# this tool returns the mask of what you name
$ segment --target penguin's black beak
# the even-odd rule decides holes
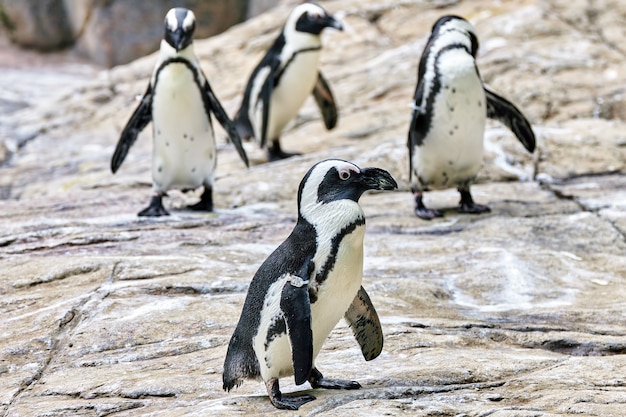
[[[361,182],[366,190],[393,190],[399,188],[396,182],[390,174],[390,173],[382,169],[369,167],[361,169]]]
[[[186,30],[181,27],[179,27],[173,31],[166,29],[165,34],[165,39],[167,43],[171,46],[178,52],[186,48],[192,42],[193,32]]]
[[[332,16],[330,15],[326,15],[325,21],[324,23],[326,27],[328,27],[336,29],[340,31],[341,31],[345,30],[341,22],[337,20]]]

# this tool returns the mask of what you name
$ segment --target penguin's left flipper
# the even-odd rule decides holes
[[[284,317],[291,346],[294,377],[296,385],[302,384],[309,379],[313,365],[313,339],[311,325],[311,307],[308,286],[308,278],[304,279],[292,274],[282,289],[280,307]]]
[[[318,72],[318,77],[313,91],[313,95],[316,103],[319,108],[323,118],[326,129],[331,130],[336,126],[338,119],[338,113],[335,101],[331,90],[328,83],[320,72]]]
[[[487,108],[487,117],[499,121],[508,127],[515,135],[530,153],[534,151],[536,143],[534,133],[529,122],[522,113],[518,110],[516,106],[504,98],[498,95],[486,88],[484,88],[486,96]]]
[[[114,173],[119,169],[130,149],[136,140],[138,135],[147,125],[152,119],[151,109],[152,101],[152,87],[150,83],[147,89],[143,96],[139,105],[133,113],[122,132],[111,160],[111,171]]]
[[[235,147],[239,155],[247,167],[249,167],[249,160],[243,147],[240,135],[236,126],[228,116],[212,90],[208,81],[205,81],[204,87],[204,91],[209,101],[210,107],[219,123],[224,128],[228,135],[230,140]]]
[[[345,314],[344,317],[349,326],[352,330],[356,339],[360,346],[365,360],[369,361],[379,356],[383,347],[383,336],[381,324],[376,311],[366,291],[361,287],[352,303]]]

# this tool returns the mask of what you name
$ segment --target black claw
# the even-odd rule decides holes
[[[203,193],[199,202],[193,205],[186,206],[189,209],[195,211],[201,211],[212,212],[213,208],[212,187],[205,184]]]
[[[164,207],[162,203],[162,195],[154,195],[151,199],[149,206],[144,209],[138,213],[138,216],[145,217],[153,217],[166,216],[170,214]]]
[[[316,399],[313,395],[287,396],[283,396],[279,388],[278,379],[274,378],[266,382],[266,387],[270,401],[277,409],[298,410],[303,405]]]

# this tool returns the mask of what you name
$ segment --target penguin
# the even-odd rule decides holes
[[[419,62],[417,87],[415,91],[412,116],[408,136],[409,162],[411,186],[415,201],[415,215],[427,220],[444,215],[440,211],[426,208],[423,202],[423,192],[428,190],[457,187],[461,197],[459,211],[463,213],[482,213],[490,211],[489,207],[475,203],[470,192],[470,185],[474,180],[482,164],[483,154],[483,141],[486,117],[498,120],[510,129],[531,154],[535,148],[535,136],[528,120],[513,104],[484,86],[475,61],[479,43],[474,29],[468,21],[459,16],[447,15],[436,21]]]
[[[240,108],[236,114],[234,121],[243,139],[256,138],[261,148],[267,148],[269,162],[291,157],[299,154],[284,152],[281,148],[279,139],[282,131],[289,121],[295,118],[308,96],[312,94],[321,112],[326,128],[331,131],[336,125],[339,117],[334,97],[327,81],[318,68],[320,54],[322,46],[320,37],[322,30],[328,27],[343,30],[343,25],[320,6],[312,3],[303,3],[292,10],[281,32],[260,62],[253,71],[247,83]]]
[[[325,378],[315,365],[315,360],[325,340],[342,316],[352,329],[365,359],[369,361],[377,357],[383,348],[383,335],[377,313],[367,293],[361,285],[363,268],[363,241],[365,230],[365,219],[363,211],[358,203],[360,197],[366,190],[391,190],[397,188],[397,183],[387,171],[377,168],[362,168],[342,160],[330,159],[318,163],[311,168],[301,181],[298,192],[298,220],[291,234],[261,265],[251,281],[239,321],[230,340],[224,364],[223,388],[227,391],[242,384],[244,378],[260,378],[264,381],[271,404],[280,409],[297,409],[303,404],[316,399],[313,395],[283,396],[279,388],[279,378],[293,375],[297,386],[308,381],[313,388],[342,389],[359,389],[359,382]]]
[[[149,206],[139,212],[138,216],[161,216],[169,214],[163,206],[162,198],[169,189],[193,190],[203,185],[204,189],[199,202],[189,207],[193,210],[212,211],[213,205],[212,194],[217,155],[211,112],[224,128],[246,166],[249,162],[235,126],[229,118],[218,100],[201,68],[193,47],[192,39],[195,28],[195,17],[193,11],[183,8],[173,8],[166,13],[164,38],[161,42],[159,56],[146,91],[122,132],[111,160],[111,169],[114,174],[119,168],[140,132],[152,121],[153,131],[153,147],[152,164],[153,194]]]

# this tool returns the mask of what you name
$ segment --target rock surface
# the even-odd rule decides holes
[[[86,0],[0,0],[0,24],[6,28],[12,40],[18,44],[30,48],[49,51],[73,45],[76,51],[98,65],[110,67],[128,62],[157,50],[163,34],[162,24],[166,11],[172,7],[187,7],[193,9],[197,18],[197,36],[201,38],[210,36],[223,31],[229,27],[267,9],[276,4],[277,0],[142,0],[112,0],[108,1]]]
[[[284,135],[284,149],[305,152],[304,156],[268,165],[254,144],[245,145],[255,165],[247,171],[221,133],[214,214],[195,214],[179,209],[198,196],[172,192],[165,206],[172,208],[172,217],[150,221],[134,216],[150,198],[150,131],[144,131],[116,176],[109,173],[109,160],[120,131],[144,89],[155,59],[153,55],[101,74],[63,94],[0,117],[0,126],[10,140],[26,128],[32,135],[10,153],[0,170],[0,321],[0,416],[139,416],[295,415],[272,408],[261,383],[251,380],[230,394],[221,391],[221,373],[226,347],[240,311],[249,280],[262,261],[289,233],[296,219],[296,188],[305,171],[321,158],[338,157],[389,170],[401,184],[400,192],[366,195],[361,199],[368,223],[365,246],[364,285],[381,315],[386,345],[380,357],[366,364],[348,328],[341,322],[325,344],[316,364],[326,376],[359,379],[364,389],[345,392],[313,390],[317,400],[302,407],[296,415],[538,416],[623,416],[626,405],[626,117],[623,98],[626,63],[625,5],[619,1],[421,1],[335,0],[322,3],[343,18],[347,31],[326,33],[322,67],[339,101],[340,119],[337,129],[327,133],[311,100]],[[445,217],[427,223],[412,216],[405,143],[418,59],[433,21],[449,12],[465,16],[474,23],[481,42],[478,64],[485,81],[525,111],[538,134],[538,151],[531,157],[503,126],[490,122],[486,134],[487,157],[473,196],[492,207],[490,215],[459,215],[453,210],[459,198],[454,190],[427,193],[426,204],[445,209]],[[248,75],[279,29],[288,11],[284,6],[195,45],[211,84],[230,114],[235,112]],[[286,377],[281,382],[286,392],[303,390]]]

